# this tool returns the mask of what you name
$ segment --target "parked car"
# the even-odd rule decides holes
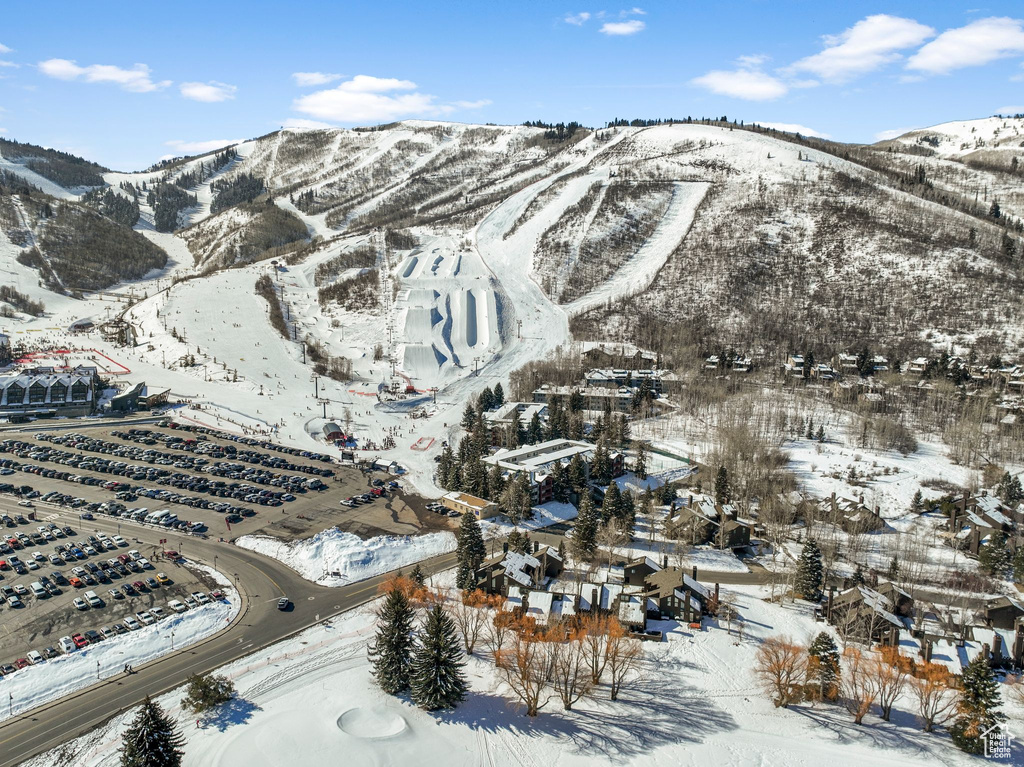
[[[81,611],[84,611],[90,608],[88,605],[83,599],[77,597],[73,600],[73,604],[75,608]]]
[[[142,625],[135,617],[128,615],[123,619],[123,623],[129,631],[134,631],[140,629]]]
[[[136,616],[141,623],[148,626],[154,624],[156,620],[148,611],[143,611],[135,614]]]
[[[71,638],[75,645],[75,647],[79,649],[88,645],[89,641],[80,633],[76,633],[71,636]]]

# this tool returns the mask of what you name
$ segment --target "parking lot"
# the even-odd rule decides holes
[[[373,480],[389,482],[395,478],[283,452],[287,449],[261,441],[254,445],[235,442],[222,435],[154,426],[130,429],[107,426],[79,434],[73,431],[12,434],[0,441],[0,464],[18,464],[1,469],[0,484],[11,484],[17,490],[27,486],[42,496],[52,493],[78,498],[90,504],[118,504],[126,510],[145,509],[144,515],[167,508],[181,522],[201,523],[200,532],[226,538],[257,532],[284,538],[306,537],[333,526],[367,537],[380,534],[415,534],[422,531],[449,529],[447,519],[426,510],[426,501],[399,488],[369,502],[347,507],[340,502],[369,492]],[[67,506],[66,499],[57,499],[57,504]],[[75,511],[90,510],[83,503]],[[32,502],[44,509],[37,496]],[[321,483],[321,490],[306,486]]]
[[[45,523],[31,522],[2,527],[6,537],[22,540],[22,548],[0,555],[0,588],[3,594],[0,606],[0,670],[26,658],[32,650],[45,655],[48,647],[61,652],[60,638],[79,634],[97,641],[133,630],[149,616],[158,619],[176,611],[168,604],[174,600],[193,610],[197,605],[196,591],[206,595],[218,587],[208,574],[177,561],[169,561],[151,547],[135,548],[130,540],[90,534],[67,524],[65,518]],[[48,559],[61,546],[67,559],[58,565]],[[44,594],[37,593],[40,585],[44,585]],[[87,592],[96,596],[88,600]]]
[[[396,478],[330,462],[267,443],[245,444],[217,434],[148,425],[137,428],[110,425],[88,430],[0,433],[0,558],[6,565],[0,572],[0,669],[28,657],[30,651],[60,650],[60,638],[94,631],[93,639],[126,631],[125,620],[154,609],[169,614],[172,599],[186,603],[194,592],[208,593],[217,586],[206,573],[163,558],[163,547],[140,544],[132,533],[170,523],[177,532],[228,539],[255,532],[287,539],[306,537],[333,526],[366,537],[383,534],[409,535],[454,527],[450,518],[427,509],[428,501],[403,490]],[[105,518],[116,525],[116,534],[100,535],[89,518]],[[166,509],[168,513],[156,522],[145,520]],[[188,540],[177,547],[187,559]],[[33,594],[31,585],[42,586],[46,594]],[[96,593],[90,606],[86,592]]]

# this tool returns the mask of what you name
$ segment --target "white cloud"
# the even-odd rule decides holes
[[[416,92],[393,93],[397,91],[415,91],[416,84],[407,80],[359,75],[333,88],[314,92],[296,99],[293,103],[294,110],[319,119],[345,123],[395,120],[402,117],[443,114],[453,110],[454,106],[437,104],[434,96]]]
[[[165,142],[165,145],[175,150],[178,155],[191,155],[204,154],[234,144],[241,143],[242,139],[234,140],[217,140],[195,141],[171,140]]]
[[[301,87],[307,87],[327,84],[343,78],[342,74],[315,72],[294,72],[292,77],[297,85]]]
[[[746,100],[763,101],[775,99],[785,95],[788,91],[786,84],[772,76],[753,69],[740,69],[735,71],[713,70],[700,77],[690,80],[692,84],[706,89],[717,94]]]
[[[934,34],[935,30],[913,20],[884,14],[878,14],[864,18],[838,35],[824,37],[825,49],[819,53],[799,60],[787,68],[792,71],[809,71],[827,81],[841,82],[879,68],[885,64],[900,58],[898,51],[919,45]]]
[[[990,17],[973,22],[963,27],[946,30],[935,39],[924,46],[907,61],[907,68],[933,74],[944,74],[956,69],[986,64],[1000,58],[1024,54],[1024,29],[1022,20],[1005,17]]]
[[[16,68],[20,66],[13,62],[8,61],[4,60],[0,60],[0,67]]]
[[[326,129],[336,127],[329,123],[320,121],[297,118],[290,118],[285,121],[282,127],[286,129],[296,129],[300,130],[319,129]]]
[[[5,45],[1,44],[0,45],[0,53],[8,53],[12,52],[12,49]]]
[[[566,23],[577,26],[581,26],[587,22],[591,18],[591,14],[588,12],[581,12],[574,15],[567,15],[564,20]]]
[[[995,114],[1001,114],[1005,115],[1010,114],[1024,114],[1024,105],[1010,105],[1008,106],[1001,106],[995,110]]]
[[[906,127],[902,128],[885,130],[879,132],[874,135],[875,141],[881,141],[893,139],[912,131],[919,129],[915,127]]]
[[[491,99],[479,99],[481,100],[469,101],[456,101],[451,104],[454,106],[461,109],[478,109],[489,105],[493,103]]]
[[[182,97],[191,100],[208,103],[215,103],[233,99],[237,90],[236,86],[214,81],[210,81],[206,83],[198,82],[183,82],[179,87]]]
[[[636,15],[647,15],[646,11],[642,9],[637,7],[633,7],[630,11],[624,13]]]
[[[790,133],[798,133],[804,136],[822,138],[832,138],[829,134],[817,131],[804,125],[792,123],[766,122],[756,122],[760,126]]]
[[[647,25],[642,21],[636,19],[622,22],[607,22],[601,26],[600,32],[606,35],[613,36],[628,36],[636,34],[644,30]]]
[[[132,92],[149,92],[164,88],[172,83],[168,80],[156,82],[152,80],[150,68],[144,64],[134,64],[131,70],[111,65],[93,65],[82,67],[72,60],[62,59],[49,59],[38,64],[40,71],[49,77],[67,81],[82,80],[93,83],[109,83],[117,85],[124,90]]]

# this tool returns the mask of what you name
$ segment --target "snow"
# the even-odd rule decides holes
[[[235,540],[236,545],[277,559],[295,570],[304,578],[328,586],[341,586],[411,566],[420,561],[454,551],[456,546],[455,534],[448,532],[432,533],[420,536],[378,536],[364,541],[354,534],[331,528],[306,539],[289,542],[266,536],[243,536]]]
[[[159,698],[159,703],[180,721],[186,740],[184,766],[247,767],[252,764],[295,764],[317,767],[339,764],[415,764],[427,767],[554,765],[569,767],[596,765],[754,765],[915,767],[922,764],[975,765],[977,760],[952,748],[947,734],[921,732],[911,716],[912,705],[906,696],[897,703],[892,722],[883,722],[871,713],[859,727],[841,706],[776,708],[758,686],[751,670],[759,639],[782,635],[806,644],[824,626],[814,622],[809,605],[799,602],[782,606],[764,601],[765,591],[756,587],[723,587],[722,594],[742,615],[729,632],[716,624],[696,633],[671,622],[653,624],[665,632],[668,641],[644,644],[646,664],[642,678],[627,685],[618,703],[609,701],[606,687],[566,713],[555,699],[530,719],[512,702],[484,649],[468,659],[469,698],[454,711],[422,712],[403,698],[387,696],[374,686],[365,649],[374,629],[372,603],[218,670],[234,681],[239,698],[195,727],[180,708],[183,687]],[[71,743],[75,767],[115,767],[120,735],[133,713],[128,711],[94,733]],[[56,751],[30,760],[25,767],[65,767]],[[1007,704],[1008,711],[1019,716],[1019,708]]]
[[[578,299],[566,305],[565,310],[571,315],[581,314],[588,310],[645,290],[653,281],[672,253],[688,233],[696,212],[711,184],[701,182],[675,183],[668,210],[659,223],[653,235],[643,244],[638,253],[617,271],[612,278]]]
[[[105,640],[99,643],[18,671],[4,680],[4,691],[12,696],[14,713],[34,707],[89,686],[98,680],[122,675],[125,664],[140,666],[170,652],[180,650],[224,629],[240,610],[240,601],[234,589],[224,588],[226,599],[214,601],[180,614],[166,610],[168,617],[152,625]],[[10,706],[4,706],[0,712],[0,721],[9,717]],[[218,582],[227,587],[229,582],[218,574]],[[49,640],[56,646],[56,636]],[[206,572],[216,572],[204,567]]]
[[[942,158],[964,158],[974,153],[992,150],[1011,152],[1019,150],[1020,143],[1024,138],[1024,119],[1009,117],[1004,118],[990,117],[988,118],[948,122],[908,132],[895,138],[891,142],[932,149]],[[938,147],[924,141],[926,137],[937,141]]]
[[[9,159],[0,155],[0,169],[20,177],[46,194],[61,200],[78,200],[78,195],[30,169],[20,159]],[[33,158],[24,158],[28,160]]]
[[[578,514],[576,507],[569,503],[552,501],[532,507],[533,514],[531,518],[522,521],[517,525],[512,524],[503,514],[480,522],[484,535],[489,538],[509,534],[514,528],[523,531],[533,531],[568,521],[575,518]]]

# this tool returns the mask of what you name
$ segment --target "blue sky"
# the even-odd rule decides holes
[[[0,127],[3,136],[73,151],[117,169],[138,169],[165,155],[199,152],[213,144],[259,136],[285,125],[324,124],[345,126],[419,117],[468,122],[518,123],[538,119],[599,125],[612,118],[718,116],[793,126],[844,141],[871,141],[895,131],[1024,108],[1024,3],[770,1],[746,0],[643,2],[639,6],[570,2],[401,2],[177,0],[173,3],[39,1],[6,6],[0,33]]]

